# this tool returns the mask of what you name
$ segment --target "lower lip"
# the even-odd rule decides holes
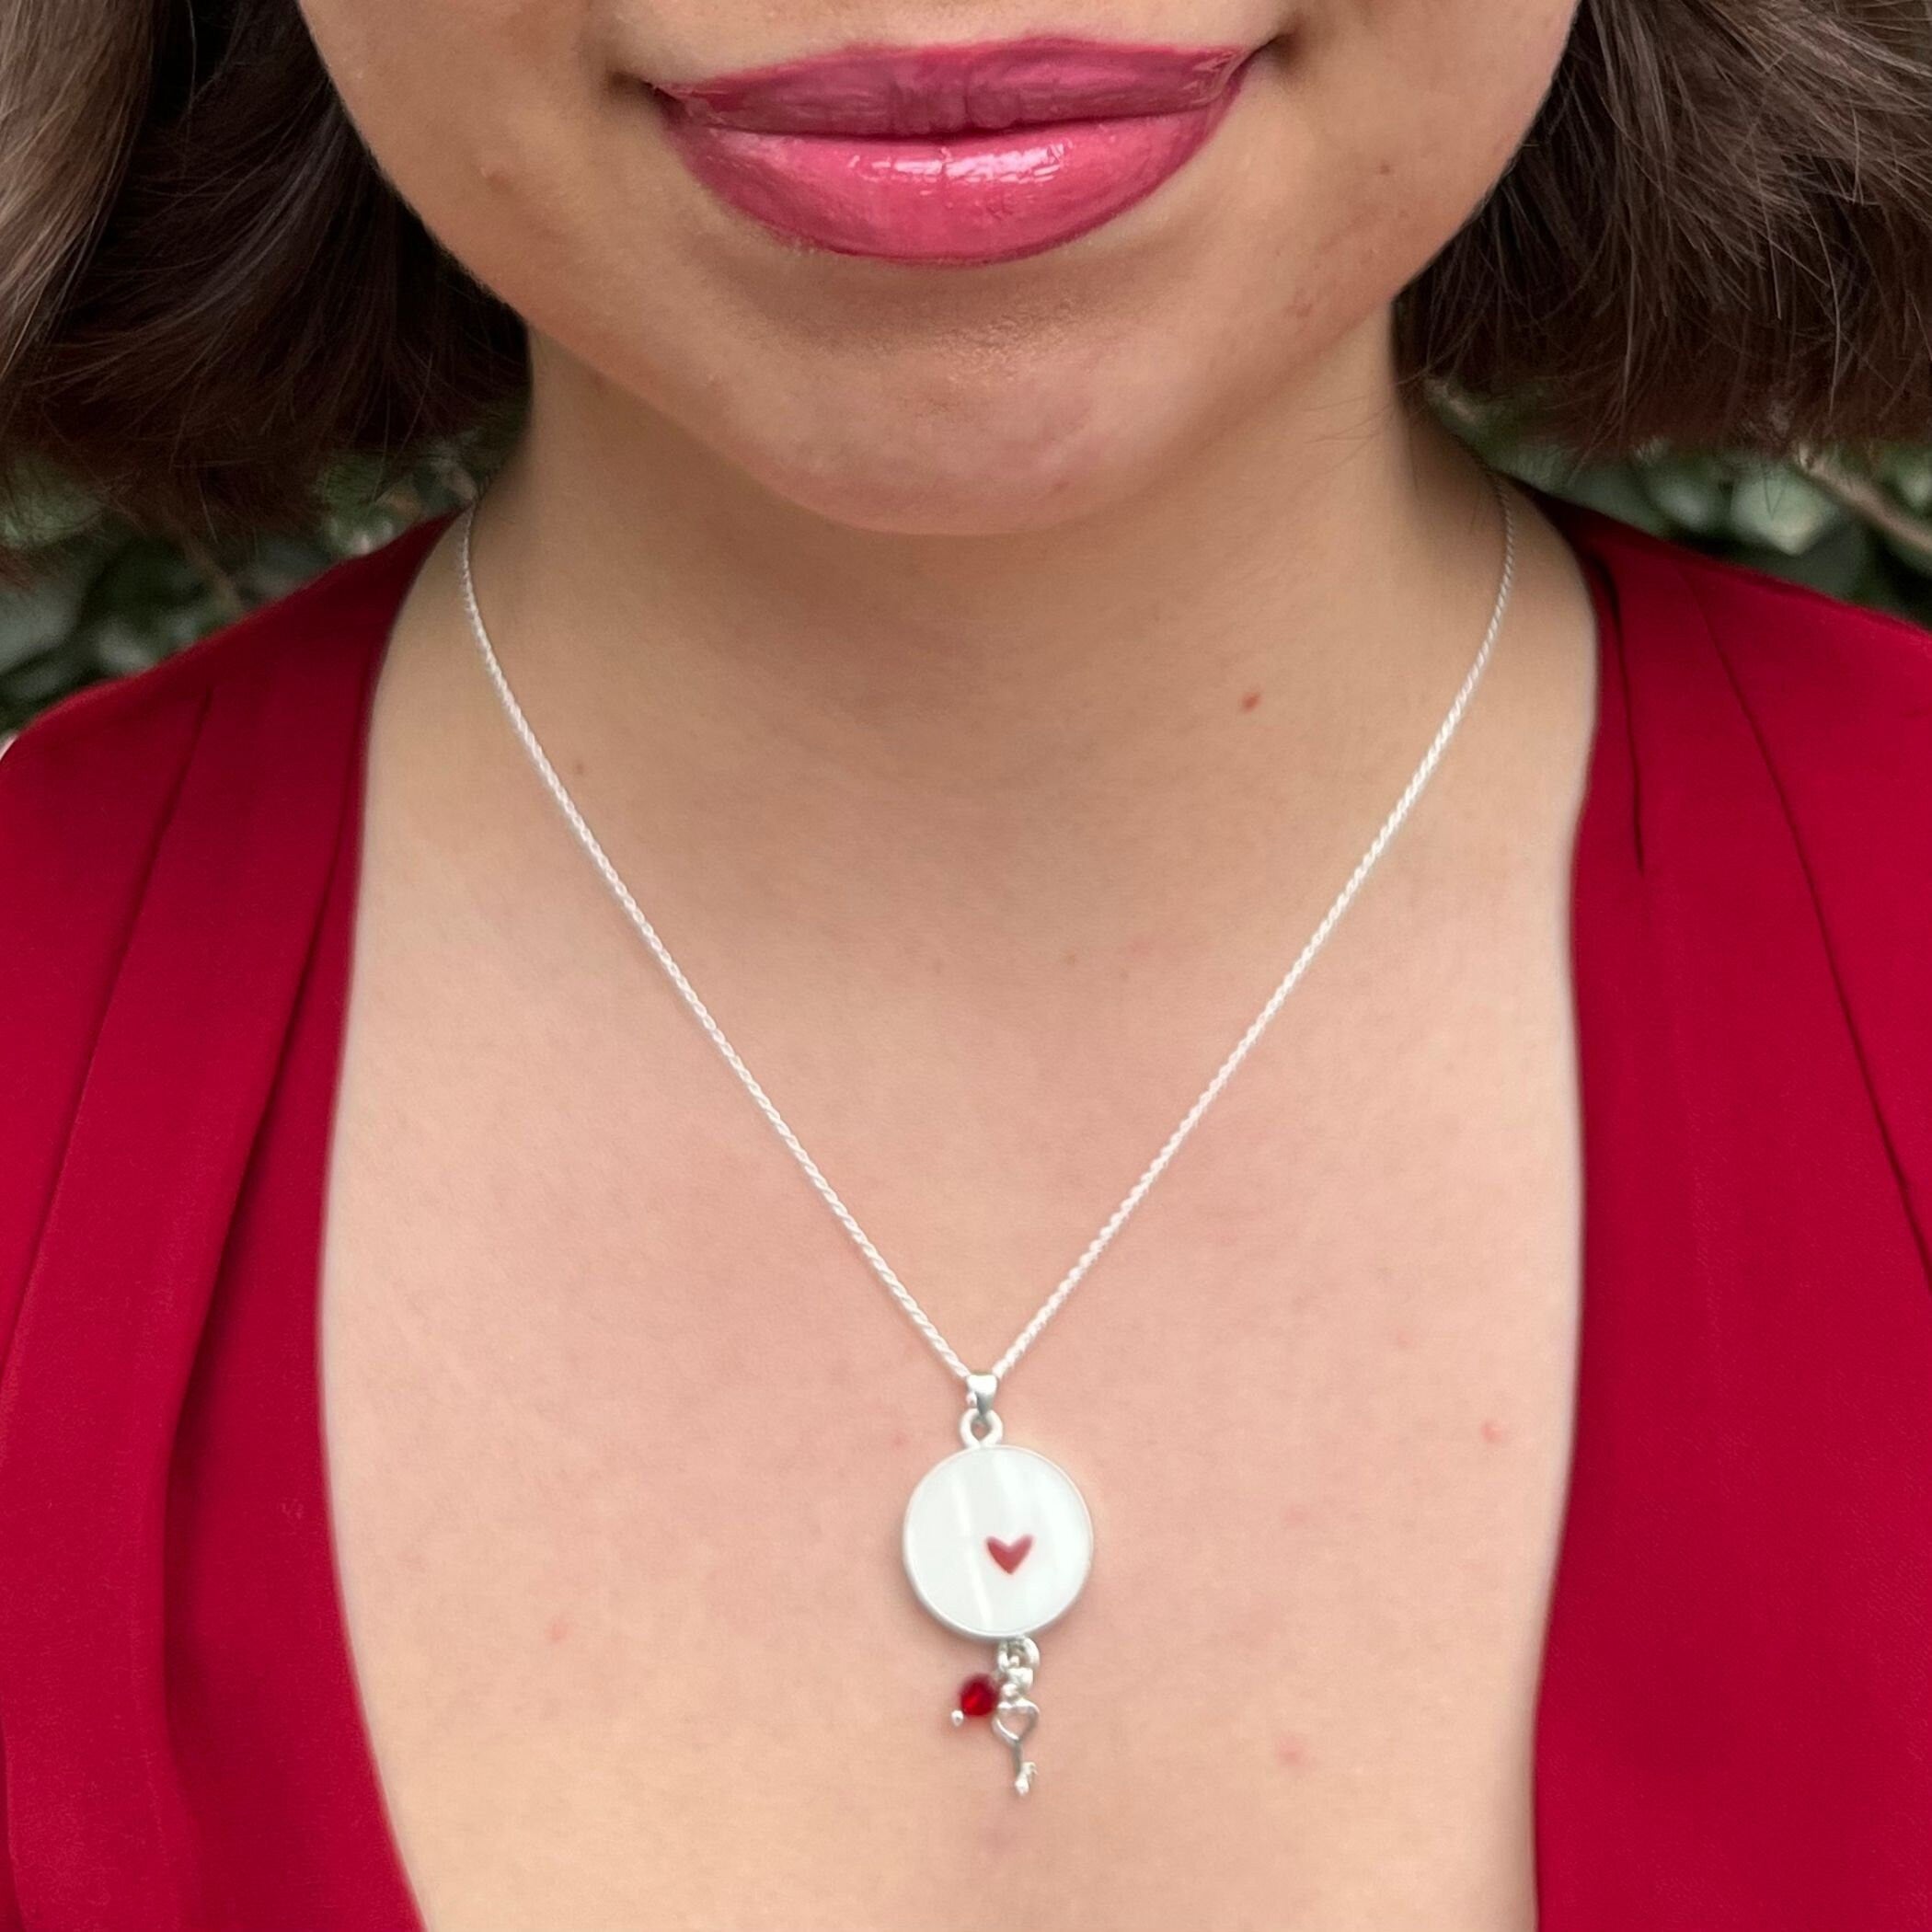
[[[672,109],[666,119],[673,145],[696,178],[726,202],[791,240],[834,252],[921,265],[979,264],[1017,259],[1057,247],[1116,218],[1160,188],[1200,150],[1234,102],[1248,71],[1244,64],[1211,101],[1177,112],[1056,122],[934,139],[758,132],[694,121]]]

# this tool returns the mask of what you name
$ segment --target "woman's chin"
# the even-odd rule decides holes
[[[988,536],[1052,529],[1105,511],[1145,489],[1185,439],[1185,422],[1166,427],[1106,397],[1084,406],[1063,396],[1056,406],[1020,409],[990,398],[981,409],[949,410],[945,419],[832,411],[780,438],[740,431],[719,451],[770,493],[820,517],[849,527],[911,535]]]
[[[945,461],[922,461],[895,452],[845,453],[833,463],[797,462],[769,454],[745,466],[774,494],[820,517],[849,527],[907,535],[991,536],[1047,530],[1101,512],[1133,495],[1143,480],[1143,468],[1097,452],[1067,452],[1063,458],[1018,465],[995,453],[976,466],[970,454],[950,453]]]

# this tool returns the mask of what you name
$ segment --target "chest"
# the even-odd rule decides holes
[[[1377,972],[1314,979],[1001,1390],[1006,1439],[1051,1455],[1081,1485],[1094,1523],[1095,1564],[1078,1602],[1040,1637],[1034,1789],[1014,1796],[1011,1756],[985,1727],[949,1721],[958,1687],[991,1653],[927,1617],[906,1584],[898,1542],[907,1496],[928,1466],[958,1448],[959,1392],[681,1008],[625,972],[535,960],[514,989],[454,918],[428,941],[384,916],[379,861],[371,881],[331,1188],[322,1328],[334,1522],[356,1673],[399,1846],[431,1932],[512,1924],[937,1928],[1004,1915],[1029,1926],[1532,1926],[1532,1728],[1570,1449],[1578,1288],[1578,1152],[1562,935],[1530,894],[1453,965],[1394,887],[1355,936]],[[1171,1124],[1127,1071],[1059,1104],[1014,1041],[935,1058],[878,1024],[862,1053],[770,1041],[762,1069],[775,1090],[821,1099],[808,1138],[960,1353],[981,1366],[1005,1349]],[[838,1092],[827,1059],[872,1069]]]

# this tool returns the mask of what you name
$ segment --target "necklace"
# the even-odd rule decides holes
[[[1092,1522],[1082,1494],[1064,1469],[1035,1451],[1003,1443],[1004,1424],[993,1403],[999,1386],[1126,1222],[1279,1010],[1332,931],[1425,787],[1465,713],[1488,661],[1509,602],[1514,575],[1515,529],[1511,503],[1494,471],[1484,471],[1503,519],[1503,561],[1493,610],[1480,647],[1425,753],[1356,866],[1266,1003],[1125,1197],[1010,1346],[990,1369],[977,1373],[957,1353],[861,1227],[710,1014],[604,852],[544,750],[511,689],[478,610],[471,571],[470,538],[477,504],[473,499],[459,521],[461,591],[482,661],[515,733],[581,845],[684,1002],[878,1277],[966,1391],[958,1426],[962,1446],[936,1464],[914,1488],[903,1518],[901,1550],[912,1590],[927,1612],[957,1633],[994,1644],[992,1668],[964,1681],[950,1716],[956,1727],[982,1716],[1011,1755],[1014,1791],[1028,1793],[1037,1774],[1027,1745],[1041,1713],[1031,1693],[1040,1656],[1033,1636],[1070,1608],[1090,1571],[1094,1545]]]

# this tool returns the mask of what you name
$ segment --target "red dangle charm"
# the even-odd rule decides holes
[[[991,1675],[982,1673],[970,1678],[961,1685],[957,1705],[952,1714],[955,1724],[962,1723],[966,1719],[989,1716],[996,1707],[999,1695],[999,1686]]]

